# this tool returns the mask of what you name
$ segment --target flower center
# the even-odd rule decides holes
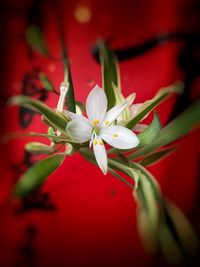
[[[100,127],[96,126],[95,125],[92,129],[92,132],[95,133],[97,134],[95,135],[99,135],[100,133]]]
[[[99,124],[99,120],[97,119],[95,120],[93,120],[93,125],[95,125]]]

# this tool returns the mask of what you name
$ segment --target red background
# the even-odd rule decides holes
[[[42,188],[42,193],[48,193],[48,202],[56,208],[51,210],[34,207],[19,213],[18,203],[9,203],[8,196],[10,189],[19,175],[10,167],[22,162],[24,153],[23,146],[28,140],[44,140],[33,138],[22,139],[18,139],[5,145],[1,145],[0,210],[0,266],[61,266],[77,267],[82,266],[160,266],[162,260],[158,257],[148,257],[142,248],[136,229],[136,204],[128,187],[110,175],[104,176],[98,168],[92,165],[79,155],[67,158],[62,166],[52,175],[47,180]],[[99,37],[105,38],[113,49],[138,45],[161,34],[187,31],[191,33],[198,31],[198,12],[195,7],[196,1],[177,0],[161,1],[157,0],[125,1],[100,0],[92,1],[87,0],[63,1],[43,1],[39,3],[45,36],[47,42],[54,57],[59,58],[60,54],[59,39],[59,28],[62,24],[70,58],[76,99],[85,102],[88,93],[97,82],[101,87],[101,72],[100,67],[94,59],[91,52],[91,47]],[[46,131],[46,126],[41,123],[39,116],[35,116],[32,123],[26,129],[22,129],[19,124],[19,107],[7,108],[5,104],[7,99],[14,94],[20,94],[22,89],[22,81],[25,73],[31,73],[34,67],[39,67],[47,74],[57,89],[63,78],[62,66],[58,61],[45,58],[37,54],[30,56],[30,52],[24,40],[24,32],[28,24],[28,14],[32,1],[12,1],[1,2],[2,32],[2,79],[1,94],[2,134],[11,131]],[[199,190],[198,173],[199,131],[195,131],[178,142],[178,149],[172,156],[149,168],[160,183],[163,193],[172,200],[190,217],[197,232],[199,219]],[[178,40],[173,40],[157,46],[142,55],[120,63],[123,93],[127,95],[134,91],[137,95],[136,102],[142,102],[154,96],[159,88],[170,84],[179,79],[185,79],[186,74],[177,63],[178,56],[184,48],[185,42]],[[168,119],[175,104],[175,96],[161,105],[158,109],[163,125]],[[79,23],[73,14],[79,6],[86,6],[91,11],[91,19],[86,23]],[[193,82],[190,92],[190,100],[197,98],[199,94],[199,76]],[[59,98],[55,95],[51,95],[45,102],[55,108]],[[39,17],[37,13],[33,16],[33,22],[37,22]]]

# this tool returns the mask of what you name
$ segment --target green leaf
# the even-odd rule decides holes
[[[45,134],[34,132],[9,132],[2,136],[1,135],[0,142],[2,143],[6,143],[11,140],[13,139],[31,136],[38,137],[42,137],[50,139],[52,141],[57,144],[60,143],[67,143],[65,142],[74,143],[78,143],[64,136],[57,136],[54,134]]]
[[[194,258],[195,254],[198,252],[199,248],[199,242],[195,232],[192,226],[188,220],[182,212],[175,204],[168,200],[165,201],[165,206],[166,218],[167,218],[166,222],[168,226],[171,231],[171,234],[176,241],[182,252],[189,257]],[[173,229],[172,227],[173,224]]]
[[[68,69],[69,81],[69,88],[66,96],[67,100],[67,106],[69,111],[76,113],[76,106],[75,102],[74,89],[72,80],[71,73],[70,69]]]
[[[137,151],[133,153],[128,156],[127,157],[130,161],[137,158],[148,154],[152,152],[156,149],[162,146],[165,146],[189,133],[192,129],[200,123],[200,100],[198,100],[195,102],[188,108],[177,117],[161,130],[156,139],[151,143],[145,146]]]
[[[141,209],[145,209],[148,214],[148,219],[149,217],[148,223],[151,224],[152,230],[154,227],[154,232],[156,227],[157,228],[158,219],[157,204],[156,198],[154,194],[154,190],[152,187],[152,185],[146,177],[145,175],[140,172],[139,173],[139,177],[140,177],[138,181],[137,187],[135,191],[137,195],[138,200],[141,201],[142,205]]]
[[[109,167],[108,170],[111,174],[127,185],[132,189],[134,189],[134,186],[130,183],[118,173],[113,169]]]
[[[104,89],[107,96],[108,102],[108,109],[112,108],[116,103],[115,93],[114,92],[113,88],[113,84],[119,88],[120,88],[120,78],[117,59],[115,55],[108,47],[105,42],[101,41],[98,44],[100,61],[102,69],[102,81],[103,89]]]
[[[40,73],[39,76],[40,82],[41,80],[42,85],[44,88],[45,89],[48,91],[54,91],[54,87],[50,80],[48,78],[44,73]]]
[[[160,245],[166,259],[170,262],[177,262],[185,255],[195,255],[198,245],[197,239],[193,230],[190,224],[180,210],[171,203],[170,205],[165,203],[158,184],[154,177],[144,167],[137,163],[133,162],[128,162],[126,158],[121,157],[120,159],[108,159],[109,169],[113,175],[124,182],[123,177],[116,172],[116,170],[128,175],[135,180],[135,191],[132,193],[138,204],[137,219],[139,233],[145,248],[150,252],[155,253]],[[81,148],[80,151],[83,156],[91,162],[95,163],[94,154],[87,148]]]
[[[171,154],[171,153],[175,151],[175,148],[168,148],[164,149],[160,150],[162,151],[157,151],[150,154],[143,158],[140,162],[141,165],[144,166],[149,166],[163,159],[167,156]]]
[[[151,252],[155,252],[157,250],[158,244],[158,240],[157,231],[159,223],[160,214],[159,213],[158,205],[156,197],[154,193],[154,189],[152,186],[152,184],[147,178],[144,174],[140,173],[137,187],[135,189],[134,195],[138,205],[137,219],[138,229],[144,246],[147,250]]]
[[[151,111],[159,104],[165,99],[173,93],[182,93],[183,89],[183,84],[182,82],[178,82],[173,85],[160,89],[153,99],[147,101],[143,104],[141,108],[138,112],[136,116],[129,121],[126,126],[127,128],[131,129],[137,124]]]
[[[34,190],[42,185],[47,177],[51,174],[61,165],[65,158],[66,157],[62,154],[55,154],[51,156],[38,162],[28,169],[19,179],[14,187],[13,192],[13,196],[18,197],[24,197]]]
[[[152,142],[157,136],[160,131],[162,126],[161,125],[158,115],[155,111],[153,120],[149,126],[142,132],[139,135],[138,133],[138,137],[140,141],[140,146],[146,145]]]
[[[165,200],[164,211],[164,216],[163,216],[158,229],[159,240],[162,251],[168,261],[174,263],[180,262],[186,256],[189,265],[193,266],[194,257],[198,257],[199,243],[195,233],[190,223],[180,209],[169,200]]]
[[[29,152],[29,153],[36,154],[50,154],[54,151],[52,147],[42,143],[38,142],[30,142],[25,145],[25,150]]]
[[[28,27],[25,33],[26,40],[28,44],[34,51],[38,52],[43,55],[48,56],[49,56],[49,51],[46,44],[44,40],[44,37],[42,32],[40,28],[36,26],[32,25]]]
[[[36,100],[26,96],[14,96],[9,100],[8,104],[13,105],[18,105],[23,106],[30,109],[40,113],[45,116],[52,126],[53,126],[60,130],[64,133],[66,132],[65,130],[68,122],[67,118],[61,113],[50,108],[45,104],[38,100]]]
[[[70,85],[69,86],[66,97],[67,101],[68,110],[72,112],[76,113],[76,104],[74,90],[73,84],[70,67],[69,64],[68,56],[67,55],[67,51],[65,45],[64,40],[62,40],[62,60],[64,68],[64,84]]]
[[[163,254],[167,260],[169,262],[174,264],[180,262],[183,256],[179,246],[174,238],[174,237],[167,224],[162,221],[158,229],[158,234],[160,247]]]

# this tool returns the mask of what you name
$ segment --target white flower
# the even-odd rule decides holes
[[[108,169],[107,155],[106,150],[104,145],[104,141],[110,145],[116,148],[121,149],[130,149],[135,147],[139,144],[139,140],[137,136],[130,130],[122,126],[117,125],[113,125],[113,123],[116,119],[126,108],[128,104],[126,100],[111,109],[107,113],[107,98],[105,92],[100,88],[96,85],[92,91],[89,94],[86,101],[86,111],[88,118],[84,117],[84,116],[67,111],[65,111],[72,120],[67,126],[67,131],[70,136],[79,143],[83,143],[90,140],[90,146],[93,146],[93,149],[97,163],[104,174],[106,174]]]

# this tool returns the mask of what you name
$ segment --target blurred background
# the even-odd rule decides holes
[[[132,92],[137,92],[136,103],[143,102],[153,97],[162,86],[166,86],[178,80],[185,81],[185,90],[182,96],[170,98],[157,108],[163,126],[200,96],[200,25],[199,21],[200,13],[199,1],[193,0],[160,1],[156,0],[126,0],[122,1],[106,0],[45,0],[41,1],[37,0],[0,1],[1,40],[0,44],[1,66],[0,108],[1,114],[1,135],[11,131],[31,131],[46,132],[47,128],[41,121],[40,116],[23,108],[16,107],[8,108],[5,103],[14,94],[24,94],[42,100],[53,107],[57,106],[58,96],[44,89],[39,79],[39,72],[46,74],[57,90],[63,79],[63,69],[60,59],[61,52],[60,45],[61,36],[65,40],[70,61],[76,99],[85,102],[86,97],[95,84],[101,85],[101,69],[96,57],[96,41],[103,37],[119,57],[122,87],[125,97]],[[94,267],[169,266],[160,255],[147,255],[142,246],[136,229],[136,204],[128,187],[110,175],[104,176],[98,168],[92,165],[79,155],[67,158],[63,165],[47,180],[42,188],[23,200],[22,203],[9,201],[10,190],[17,179],[36,159],[24,151],[24,144],[30,140],[45,141],[39,138],[25,138],[10,141],[6,144],[1,144],[0,163],[1,170],[0,181],[0,267],[55,267]],[[182,209],[192,223],[198,236],[200,232],[200,214],[199,155],[200,148],[199,139],[200,130],[197,130],[177,142],[177,151],[163,161],[149,168],[161,185],[162,192]],[[42,30],[50,52],[42,55],[33,51],[27,43],[27,31],[33,24]],[[179,265],[185,266],[186,262]]]

